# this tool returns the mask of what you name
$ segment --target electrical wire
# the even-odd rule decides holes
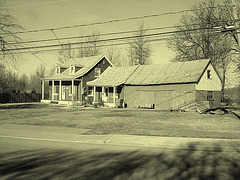
[[[96,48],[107,47],[112,46],[116,46],[129,45],[129,42],[121,42],[123,43],[107,44],[102,44],[97,46],[93,46],[81,47],[82,48],[94,48],[92,47]],[[39,52],[37,53],[44,52],[57,51],[64,50],[61,48],[57,48],[59,49],[46,49],[33,51],[31,51],[35,53]],[[164,41],[169,40],[172,38],[170,37],[164,37],[166,38],[151,39],[147,42],[151,42]],[[24,53],[28,53],[29,52],[22,51],[20,52],[15,52],[15,53],[13,52],[12,54]],[[71,49],[79,49],[79,47],[71,47]],[[177,38],[180,39],[182,38]]]
[[[86,41],[82,42],[66,43],[48,45],[40,46],[36,46],[20,48],[8,49],[4,50],[6,51],[16,51],[30,49],[37,49],[46,48],[62,46],[69,45],[75,45],[91,43],[100,42],[106,42],[113,41],[126,40],[136,38],[147,37],[163,35],[170,34],[179,33],[195,31],[200,30],[212,30],[212,28],[195,28],[197,29],[192,29],[180,31],[172,31],[157,33],[148,34],[142,35],[128,36],[115,38],[101,39],[97,41]]]
[[[202,8],[198,8],[200,9],[191,9],[178,11],[172,12],[168,12],[157,14],[147,15],[134,17],[130,17],[121,19],[116,19],[107,21],[97,22],[89,23],[85,24],[81,24],[69,26],[65,26],[61,27],[53,28],[40,29],[25,31],[21,31],[9,33],[4,33],[0,34],[0,35],[9,34],[16,34],[31,33],[47,31],[56,30],[68,29],[72,28],[83,27],[97,25],[107,24],[111,23],[122,22],[132,20],[137,20],[141,19],[157,17],[161,16],[172,15],[180,14],[188,12],[192,12],[202,10]],[[215,8],[231,6],[231,7],[234,5],[221,5],[217,6],[211,7],[206,7],[207,10],[207,8],[211,9]]]
[[[93,36],[91,35],[82,35],[84,36],[79,36],[65,37],[59,38],[43,39],[37,40],[25,41],[17,42],[22,44],[29,43],[33,43],[46,42],[60,40],[69,40],[73,39],[88,38]],[[186,25],[178,25],[173,26],[159,27],[158,27],[146,29],[141,30],[144,31],[142,32],[146,31],[161,30],[173,28],[177,28],[186,27]],[[114,32],[99,34],[99,36],[106,36],[122,34],[135,33],[139,32],[139,30],[134,30],[130,31],[126,31]],[[188,26],[195,26],[200,25],[202,24],[191,24]],[[8,44],[16,44],[16,42],[8,42]],[[220,23],[224,21],[216,21],[218,22],[213,22],[216,23]],[[56,38],[56,34],[53,32],[55,36]],[[212,27],[215,28],[217,27]],[[51,32],[53,31],[52,29]],[[217,28],[219,28],[218,26]]]

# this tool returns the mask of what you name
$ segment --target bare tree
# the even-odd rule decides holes
[[[106,54],[110,61],[116,66],[127,66],[129,63],[125,57],[124,59],[124,56],[120,53],[121,52],[113,47],[111,47],[107,49],[107,54]]]
[[[224,96],[225,81],[226,79],[226,73],[231,62],[231,57],[233,53],[234,44],[235,42],[233,37],[230,32],[223,33],[219,27],[225,27],[234,24],[234,20],[232,14],[231,6],[231,2],[228,0],[222,2],[227,6],[220,6],[217,1],[213,0],[208,0],[201,3],[196,4],[193,8],[193,14],[186,14],[181,17],[179,25],[177,29],[177,33],[174,34],[168,43],[168,47],[174,51],[176,55],[173,61],[186,61],[202,59],[211,59],[212,62],[221,74],[222,80],[222,91]]]
[[[20,25],[16,23],[16,21],[13,16],[9,13],[9,11],[6,6],[6,0],[0,0],[0,61],[5,64],[8,65],[15,65],[20,59],[20,55],[14,52],[13,52],[15,48],[20,47],[22,45],[17,42],[21,39],[13,32],[24,29],[20,26]]]
[[[79,51],[78,57],[86,57],[99,55],[101,52],[101,43],[99,42],[100,38],[100,33],[96,31],[93,31],[95,32],[91,32],[93,33],[87,37],[83,37],[78,40],[83,43],[81,43],[79,49],[78,53]]]
[[[68,44],[66,44],[62,45],[62,49],[59,51],[58,52],[58,61],[61,63],[63,63],[69,59],[73,58],[75,57],[75,53],[74,49],[70,48],[72,47],[70,43]]]
[[[90,35],[84,36],[83,36],[81,32],[81,36],[79,39],[79,47],[73,47],[71,43],[63,44],[62,43],[62,48],[59,52],[58,50],[58,60],[60,63],[64,63],[65,62],[69,59],[79,57],[86,57],[99,55],[101,52],[100,41],[99,43],[100,37],[100,33],[95,31]]]
[[[41,93],[41,79],[45,77],[46,75],[46,66],[43,64],[42,64],[38,66],[36,70],[32,75],[31,73],[29,80],[30,78],[29,88],[31,91],[32,92]]]
[[[18,80],[18,85],[17,90],[22,93],[25,92],[27,92],[29,89],[29,79],[28,75],[26,75],[25,73],[21,75]]]
[[[150,55],[151,57],[151,50],[149,40],[145,35],[146,34],[146,30],[144,28],[144,24],[142,23],[139,27],[137,32],[134,34],[135,38],[134,38],[128,42],[130,46],[128,52],[128,54],[130,65],[136,65],[141,64],[139,65],[151,64]]]

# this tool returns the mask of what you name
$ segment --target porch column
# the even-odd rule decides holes
[[[54,80],[52,80],[52,100],[54,100]]]
[[[84,92],[83,81],[83,77],[81,78],[80,89],[80,102],[83,102],[84,101],[83,96]]]
[[[59,84],[59,100],[62,100],[62,81],[60,79]]]
[[[96,86],[94,86],[93,93],[93,102],[97,101],[96,100]]]
[[[102,102],[104,98],[104,92],[105,88],[103,86],[102,89]]]
[[[72,80],[72,101],[74,101],[74,80]]]
[[[44,100],[44,80],[42,80],[42,100]]]
[[[116,107],[116,86],[114,86],[113,89],[113,97],[114,107]]]

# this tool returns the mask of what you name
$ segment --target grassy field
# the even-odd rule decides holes
[[[191,137],[214,138],[229,138],[240,139],[240,120],[235,117],[231,114],[222,115],[200,114],[193,112],[166,112],[154,110],[134,109],[99,108],[86,109],[82,108],[63,109],[56,105],[46,106],[48,105],[34,104],[36,105],[14,106],[10,106],[7,108],[0,108],[0,124],[22,124],[46,126],[52,126],[73,127],[89,130],[84,134],[118,134],[141,135],[159,136],[180,137]]]

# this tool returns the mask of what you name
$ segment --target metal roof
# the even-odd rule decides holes
[[[107,56],[93,56],[91,57],[78,58],[70,59],[67,62],[57,66],[64,67],[68,67],[60,74],[55,74],[51,76],[46,77],[43,79],[48,80],[70,80],[78,78],[84,75],[90,70],[100,61],[104,58],[106,58],[112,66],[112,63],[105,57]],[[78,71],[72,74],[70,74],[70,69],[72,65],[77,67],[81,67]]]
[[[125,84],[132,85],[153,85],[164,84],[185,83],[189,83],[198,82],[198,81],[207,67],[210,62],[210,60],[206,59],[202,60],[198,60],[182,62],[173,62],[164,64],[152,65],[146,65],[140,66],[136,70],[129,78],[126,82]]]
[[[117,86],[121,84],[124,84],[126,81],[137,68],[139,66],[126,66],[122,67],[109,67],[96,79],[92,81],[88,82],[87,81],[87,85],[92,86]]]
[[[182,62],[173,62],[164,64],[144,65],[136,66],[114,67],[109,67],[100,77],[93,81],[87,83],[87,85],[94,86],[116,86],[120,84],[133,85],[158,85],[163,84],[186,83],[191,83],[198,82],[210,62],[207,58],[202,60],[198,60]]]

